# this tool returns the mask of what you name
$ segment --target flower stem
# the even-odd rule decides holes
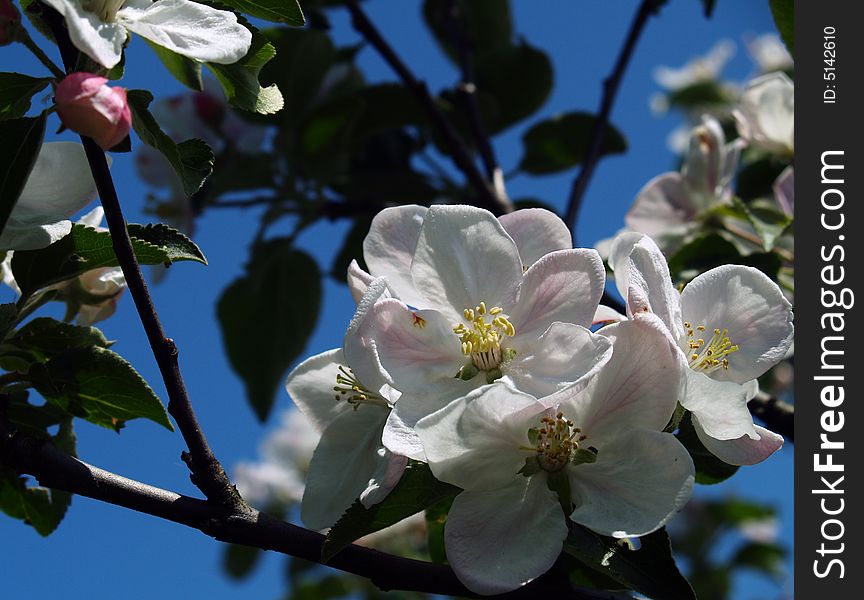
[[[65,72],[49,58],[33,40],[25,28],[21,27],[17,30],[16,40],[24,45],[58,80],[62,80],[65,76]]]

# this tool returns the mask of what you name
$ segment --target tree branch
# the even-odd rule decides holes
[[[478,195],[476,204],[498,215],[512,211],[512,207],[508,199],[499,196],[477,167],[455,128],[436,103],[424,82],[416,78],[376,28],[355,0],[344,0],[344,4],[350,12],[354,28],[374,47],[400,78],[405,86],[413,93],[442,135],[443,140],[450,152],[450,157],[456,166],[465,176]]]
[[[173,340],[166,336],[135,255],[120,204],[103,150],[91,138],[80,136],[104,211],[113,247],[163,379],[169,397],[168,410],[175,420],[189,450],[181,455],[190,469],[192,482],[211,500],[224,506],[241,506],[244,502],[231,484],[222,466],[212,452],[194,413],[179,366],[177,348]],[[53,29],[67,73],[75,68],[78,52],[71,42],[62,20],[56,12],[47,10],[43,16]]]
[[[603,92],[599,112],[592,126],[589,140],[589,149],[578,176],[573,183],[564,220],[572,232],[575,244],[577,219],[583,198],[601,155],[611,112],[621,81],[631,58],[637,42],[648,20],[666,0],[643,0],[635,16],[612,72],[603,82]]]
[[[48,441],[36,439],[16,430],[11,424],[0,416],[0,464],[7,465],[18,472],[34,476],[41,485],[73,493],[175,522],[201,531],[219,541],[271,550],[320,564],[323,535],[279,520],[245,506],[228,506],[184,496],[120,476],[83,462],[59,451]],[[479,597],[465,588],[449,567],[391,555],[352,544],[330,560],[328,566],[369,579],[382,590],[402,590],[454,596]],[[559,574],[550,572],[515,592],[493,597],[511,600],[528,600],[545,596],[578,600],[611,600],[623,598],[617,594],[563,587]]]

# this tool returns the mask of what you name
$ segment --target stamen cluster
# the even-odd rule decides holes
[[[462,353],[467,356],[471,356],[474,365],[481,370],[491,370],[497,368],[502,362],[501,344],[504,338],[515,336],[515,328],[506,316],[502,314],[503,309],[496,306],[488,310],[484,301],[472,309],[467,307],[463,312],[463,316],[470,326],[460,323],[453,327],[454,333],[460,338]],[[491,317],[491,321],[487,323],[486,318],[487,314]]]
[[[339,365],[339,372],[336,376],[336,385],[333,389],[336,393],[335,398],[337,402],[343,400],[357,410],[361,404],[374,404],[387,407],[389,404],[382,396],[367,389],[362,384],[356,377],[351,369],[345,366]]]
[[[733,345],[728,335],[728,329],[715,328],[711,340],[706,344],[705,339],[697,336],[706,330],[705,326],[699,325],[694,328],[689,321],[684,323],[688,339],[688,346],[690,350],[689,359],[689,365],[692,369],[706,373],[710,373],[718,369],[729,369],[729,361],[727,356],[739,350],[739,345]]]

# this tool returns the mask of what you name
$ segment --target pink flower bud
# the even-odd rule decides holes
[[[15,37],[20,21],[20,14],[10,0],[0,0],[0,46],[5,46],[15,41]]]
[[[84,72],[77,72],[69,75],[58,84],[55,91],[55,101],[58,115],[65,126],[78,133],[93,138],[100,147],[107,150],[119,143],[128,135],[132,124],[131,113],[124,88],[113,88],[106,85],[108,79]]]

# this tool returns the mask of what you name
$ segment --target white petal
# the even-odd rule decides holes
[[[553,212],[540,208],[528,208],[519,210],[500,216],[499,220],[516,244],[524,267],[528,267],[550,252],[569,249],[573,247],[571,234],[565,223]]]
[[[642,233],[624,230],[618,233],[612,241],[608,255],[608,264],[614,274],[614,280],[618,291],[621,297],[626,301],[630,284],[629,275],[629,269],[630,255],[634,246],[642,240],[646,235]]]
[[[375,303],[381,299],[390,297],[386,281],[383,277],[372,281],[358,303],[357,308],[348,327],[343,344],[343,353],[345,359],[357,378],[370,391],[378,392],[384,384],[388,383],[385,377],[372,336],[372,329],[370,313]]]
[[[419,308],[426,308],[415,289],[411,274],[411,264],[424,218],[428,208],[416,205],[403,206],[387,208],[381,211],[373,218],[369,232],[363,242],[363,255],[372,275],[378,277],[383,276],[387,278],[389,284],[395,295],[410,305]]]
[[[422,442],[415,429],[417,421],[441,408],[441,400],[429,398],[425,402],[414,402],[414,397],[404,395],[396,404],[387,419],[382,436],[382,442],[385,447],[392,452],[419,461],[426,462]]]
[[[733,382],[717,381],[701,373],[688,369],[687,390],[685,397],[680,400],[683,407],[693,412],[694,416],[698,418],[707,435],[718,440],[730,440],[746,435],[755,439],[757,435],[754,428],[752,416],[747,408],[748,396],[748,388]]]
[[[436,478],[469,490],[492,490],[509,484],[515,478],[522,477],[518,473],[532,452],[523,449],[530,446],[528,435],[529,428],[538,426],[542,415],[549,411],[534,398],[500,382],[476,390],[465,397],[455,400],[442,409],[420,420],[416,425],[416,431],[422,441],[428,463]]]
[[[369,479],[366,489],[360,494],[359,498],[364,507],[368,508],[384,500],[400,480],[408,462],[408,457],[394,454],[381,447],[378,451],[379,456],[378,467]]]
[[[651,312],[659,317],[673,336],[677,339],[683,332],[683,322],[680,295],[673,285],[667,262],[663,254],[651,238],[645,236],[633,248],[629,257],[629,286],[627,300],[629,316]]]
[[[592,321],[592,325],[604,324],[608,324],[621,321],[628,318],[612,308],[601,304],[598,307]]]
[[[70,38],[74,46],[89,56],[98,63],[108,68],[114,67],[120,60],[124,43],[127,37],[126,29],[121,23],[113,22],[104,22],[95,14],[83,8],[82,2],[73,0],[45,0],[45,2],[54,8],[65,18]]]
[[[311,460],[301,507],[301,519],[306,526],[313,529],[321,529],[332,526],[352,503],[370,487],[370,482],[382,464],[390,461],[389,453],[381,452],[381,433],[388,411],[372,406],[361,406],[357,411],[351,410],[340,415],[325,429]]]
[[[737,439],[725,440],[718,440],[705,433],[698,419],[694,414],[693,424],[698,437],[709,451],[721,460],[731,465],[752,465],[761,462],[783,446],[783,437],[760,426],[754,426],[759,438],[755,439],[745,435]]]
[[[287,377],[285,387],[294,402],[307,418],[316,430],[322,431],[336,418],[344,412],[354,410],[346,402],[337,402],[334,388],[340,365],[346,365],[342,349],[333,349],[309,358],[296,367]]]
[[[10,218],[22,224],[46,224],[69,218],[84,207],[96,197],[96,188],[83,147],[80,143],[70,142],[51,142],[43,144],[33,168]]]
[[[776,72],[757,78],[750,82],[741,96],[738,109],[733,112],[741,136],[756,146],[769,151],[786,153],[792,151],[794,143],[794,84],[784,73]]]
[[[615,437],[622,429],[630,428],[663,429],[670,419],[685,388],[687,369],[677,348],[668,337],[662,324],[654,315],[606,326],[603,330],[603,335],[612,340],[613,350],[612,357],[584,389],[576,388],[566,390],[543,400],[549,406],[559,403],[560,410],[589,436],[589,443]]]
[[[638,194],[633,204],[625,216],[625,222],[628,228],[659,239],[667,235],[679,235],[686,231],[686,226],[696,218],[697,210],[690,198],[680,173],[667,173],[658,176],[647,183]]]
[[[590,325],[605,286],[605,270],[601,258],[595,250],[585,249],[572,249],[553,252],[542,257],[525,273],[518,302],[508,315],[516,330],[517,335],[530,335],[535,337],[545,331],[552,322],[558,321],[572,323],[586,327]]]
[[[252,36],[250,31],[239,23],[233,13],[213,8],[187,0],[160,0],[147,6],[145,2],[127,2],[117,14],[117,21],[133,32],[161,46],[184,56],[205,62],[221,64],[232,64],[244,57],[249,50]]]
[[[9,250],[32,250],[44,248],[68,235],[73,227],[71,221],[66,220],[44,225],[35,226],[28,224],[20,224],[10,218],[0,237],[0,251]]]
[[[427,301],[425,306],[438,309],[455,320],[461,320],[463,309],[476,307],[482,301],[490,308],[497,305],[507,310],[515,302],[522,279],[522,266],[516,246],[499,221],[488,211],[468,206],[445,206],[437,205],[429,209],[420,232],[411,270],[415,286]]]
[[[794,171],[793,166],[789,166],[778,176],[773,185],[773,189],[777,203],[786,215],[793,216],[794,210]]]
[[[100,228],[104,217],[104,210],[102,206],[97,206],[78,219],[77,223],[95,228]]]
[[[350,292],[355,303],[359,303],[369,284],[373,281],[374,277],[361,268],[356,260],[352,260],[348,267],[347,276],[347,284]]]
[[[778,286],[759,270],[751,267],[735,265],[723,265],[698,276],[682,291],[681,304],[684,319],[694,325],[704,325],[706,329],[706,344],[713,329],[727,329],[731,342],[740,348],[727,356],[730,368],[717,370],[711,373],[713,378],[743,383],[760,376],[784,357],[792,342],[793,330],[791,306]]]
[[[671,434],[644,430],[635,430],[628,432],[622,431],[620,436],[606,444],[598,445],[597,462],[567,467],[574,496],[580,502],[570,517],[575,521],[601,534],[622,537],[636,536],[650,533],[667,523],[690,498],[694,481],[694,465],[686,449]]]
[[[516,357],[510,362],[503,365],[502,370],[514,383],[517,388],[538,398],[544,397],[587,380],[596,374],[601,367],[608,362],[612,354],[612,348],[610,340],[602,335],[592,333],[586,328],[570,323],[555,322],[538,339],[523,345],[520,341],[529,342],[526,338],[514,338],[514,347],[518,349]]]
[[[448,561],[459,579],[472,591],[479,594],[498,594],[514,590],[546,572],[554,563],[561,551],[567,532],[565,520],[555,496],[545,485],[545,477],[520,477],[511,485],[502,489],[485,492],[462,492],[454,501],[445,526],[445,545]]]

